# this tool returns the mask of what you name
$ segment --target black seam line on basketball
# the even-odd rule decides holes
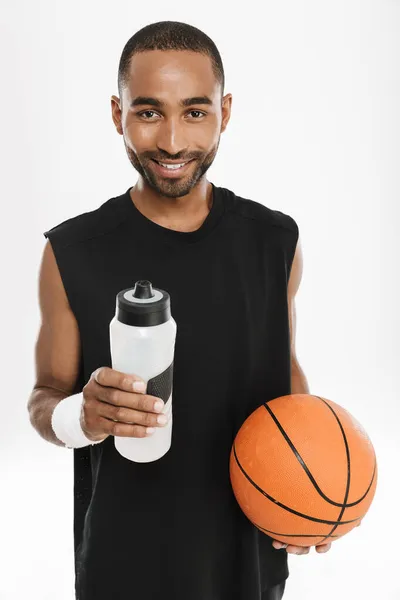
[[[276,535],[291,537],[324,537],[327,535],[325,534],[299,534],[287,533],[277,532],[270,530],[267,529],[261,526],[256,524],[255,522],[251,521],[254,525],[263,531],[271,534]],[[331,537],[336,538],[341,536],[335,535],[333,535],[329,537]]]
[[[338,521],[340,521],[347,505],[347,501],[349,493],[351,476],[351,470],[350,453],[346,435],[340,420],[333,408],[322,398],[318,396],[313,396],[320,399],[331,411],[335,417],[338,423],[342,433],[346,451],[347,461],[347,481],[344,500],[343,505],[338,518]],[[339,525],[335,525],[328,534],[325,539],[328,539],[338,526]]]
[[[337,421],[339,426],[342,433],[343,439],[345,445],[347,461],[347,481],[344,500],[343,503],[342,508],[338,517],[338,522],[324,538],[325,540],[332,536],[332,534],[338,526],[342,516],[347,506],[347,501],[349,493],[351,476],[350,461],[350,455],[349,448],[346,435],[340,420],[335,411],[322,397],[316,396],[313,397],[320,399],[328,408],[332,413]]]
[[[372,477],[365,493],[359,499],[347,504],[338,503],[327,497],[318,485],[315,479],[299,453],[274,414],[266,402],[264,406],[274,421],[301,465],[306,472],[313,485],[318,492],[328,503],[341,508],[349,508],[357,505],[366,497],[372,485],[375,476],[376,460],[375,462]],[[330,406],[321,398],[315,395],[314,397],[321,399],[333,413],[335,417],[338,421],[344,437],[345,435],[339,420],[336,414]],[[347,448],[347,439],[345,442]]]
[[[243,474],[254,487],[256,489],[262,494],[277,505],[283,508],[287,511],[298,516],[302,517],[307,520],[320,523],[331,525],[345,525],[358,521],[362,518],[360,517],[355,518],[348,521],[340,521],[342,522],[320,519],[304,514],[289,507],[275,499],[266,492],[261,488],[254,481],[244,470],[238,459],[236,451],[236,445],[234,442],[233,448],[234,456],[237,464],[239,468]]]
[[[337,506],[342,506],[336,523],[331,530],[323,539],[327,539],[339,525],[345,509],[349,493],[351,472],[350,469],[350,455],[346,436],[340,420],[333,409],[332,409],[328,403],[318,396],[314,396],[315,398],[319,398],[332,412],[338,423],[342,434],[346,452],[347,464],[347,471],[346,486],[343,503],[341,505],[329,499],[323,494],[300,455],[275,416],[265,402],[264,406],[271,416],[294,453],[308,475],[317,491],[323,496],[325,500]]]

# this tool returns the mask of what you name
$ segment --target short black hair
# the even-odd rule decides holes
[[[212,39],[199,29],[186,23],[174,21],[162,21],[150,24],[137,31],[128,41],[125,45],[120,58],[118,72],[118,89],[120,97],[122,99],[121,91],[128,85],[130,61],[133,55],[137,53],[152,50],[187,50],[201,53],[210,57],[213,71],[217,80],[221,84],[222,96],[224,91],[225,79],[223,64],[220,54],[215,44]]]

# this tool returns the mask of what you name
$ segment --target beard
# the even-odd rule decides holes
[[[188,173],[178,178],[164,178],[156,173],[153,169],[153,164],[152,157],[149,152],[145,152],[138,156],[127,144],[124,136],[123,136],[125,148],[129,159],[132,165],[135,169],[149,185],[153,189],[159,194],[166,197],[174,198],[187,195],[196,185],[207,171],[213,162],[219,146],[220,137],[212,149],[208,152],[190,156],[186,158],[182,158],[182,163],[188,159],[193,159],[193,163],[188,166]],[[168,157],[164,156],[160,159],[171,160],[178,160],[182,157]]]

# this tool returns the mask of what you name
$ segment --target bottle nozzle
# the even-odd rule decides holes
[[[140,280],[135,283],[135,286],[133,292],[133,297],[144,299],[150,298],[154,297],[154,295],[151,282],[147,280]]]

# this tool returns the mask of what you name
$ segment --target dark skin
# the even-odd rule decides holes
[[[205,176],[217,153],[220,137],[229,122],[231,111],[232,95],[228,94],[222,97],[221,88],[213,72],[210,58],[198,53],[186,51],[162,51],[157,50],[135,54],[131,60],[128,86],[124,89],[120,99],[116,96],[111,97],[112,118],[118,133],[122,135],[129,160],[138,173],[138,181],[131,191],[132,201],[145,216],[162,226],[181,231],[192,231],[199,228],[210,210],[212,188]],[[172,161],[194,159],[181,177],[174,179],[164,177],[158,174],[152,159]],[[156,107],[151,102],[130,107],[132,100],[140,96],[160,101],[164,105]],[[182,107],[180,101],[188,98],[199,99],[206,96],[212,103],[194,102]]]

